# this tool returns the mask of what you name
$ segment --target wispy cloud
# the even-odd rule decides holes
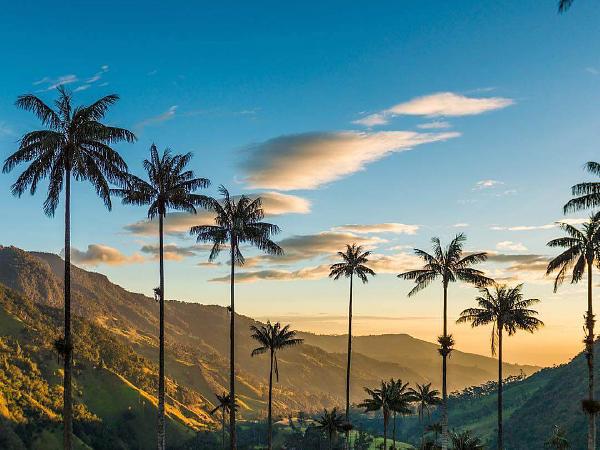
[[[364,117],[353,122],[360,125],[370,127],[387,124],[391,118],[403,115],[433,117],[456,117],[461,116],[478,115],[490,111],[501,109],[514,104],[514,100],[508,98],[498,97],[470,97],[450,92],[441,92],[412,99],[406,102],[397,104],[385,110]]]
[[[508,241],[502,241],[497,243],[496,245],[496,249],[503,251],[513,251],[520,252],[527,251],[527,249],[523,243],[506,240]]]
[[[51,91],[61,86],[76,83],[80,81],[80,78],[74,74],[69,74],[67,75],[63,75],[56,77],[44,77],[33,82],[33,86],[45,86],[37,92]],[[82,79],[83,83],[73,90],[77,92],[89,89],[94,84],[102,79],[103,75],[109,71],[109,65],[102,65],[99,71],[89,77]]]
[[[159,114],[145,119],[136,124],[134,128],[135,128],[138,134],[146,127],[149,126],[159,124],[172,119],[175,117],[178,105],[172,105],[165,111]]]
[[[170,260],[179,261],[185,258],[194,256],[203,251],[207,251],[210,247],[205,245],[179,246],[176,244],[165,244],[163,248],[164,259]],[[159,257],[159,245],[144,245],[141,249],[142,252],[146,254],[152,255],[154,259]]]
[[[423,129],[446,129],[451,128],[451,124],[447,121],[434,121],[430,122],[424,123],[417,125],[418,128]]]
[[[492,179],[484,179],[486,180],[481,180],[477,182],[473,188],[473,190],[480,190],[487,189],[495,187],[499,185],[503,185],[504,183],[500,181]]]
[[[310,212],[311,204],[309,200],[299,196],[284,194],[276,192],[249,193],[247,197],[254,198],[260,196],[262,200],[262,207],[266,216],[274,216],[286,214],[306,214]],[[181,212],[168,213],[165,222],[165,233],[172,236],[179,236],[188,235],[190,227],[201,224],[214,224],[214,214],[208,211],[200,210],[197,214],[193,214]],[[127,225],[123,228],[128,232],[139,235],[156,235],[158,231],[158,222],[145,219]]]
[[[530,225],[508,226],[494,226],[490,227],[491,230],[498,231],[524,231],[543,230],[552,229],[558,227],[559,222],[575,225],[584,223],[589,219],[585,219],[563,219],[556,222],[540,225]]]
[[[406,151],[423,144],[448,140],[460,136],[458,132],[432,133],[421,133],[406,131],[394,131],[372,133],[351,131],[341,132],[320,132],[281,136],[249,147],[241,166],[247,175],[244,181],[252,187],[283,190],[306,189],[315,189],[325,184],[364,169],[367,164],[381,159],[393,153]]]
[[[453,227],[458,228],[464,228],[469,227],[469,224],[467,223],[457,223],[453,225]]]
[[[71,250],[71,258],[73,263],[88,266],[96,266],[101,264],[112,265],[121,265],[139,263],[145,262],[143,256],[137,253],[130,256],[125,255],[117,249],[112,247],[100,244],[90,244],[84,251],[73,248]],[[60,253],[64,256],[64,251]]]
[[[404,234],[415,235],[419,228],[419,225],[410,225],[399,223],[381,223],[379,224],[349,224],[335,227],[331,230],[335,231],[348,232],[361,234],[380,233],[387,233]]]

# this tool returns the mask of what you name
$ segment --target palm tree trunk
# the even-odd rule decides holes
[[[392,448],[395,450],[396,446],[396,413],[394,410],[393,417],[393,444]]]
[[[503,409],[502,403],[503,399],[503,390],[502,359],[502,323],[498,323],[498,351],[499,349],[498,358],[498,450],[503,450]]]
[[[72,352],[71,313],[70,264],[70,203],[71,199],[70,190],[70,169],[67,169],[65,175],[65,237],[64,252],[65,256],[64,277],[64,351],[63,408],[63,419],[64,425],[63,440],[64,450],[71,450],[72,446],[73,417],[72,404]]]
[[[348,327],[348,341],[347,360],[346,383],[346,422],[349,423],[351,418],[349,416],[350,412],[350,379],[351,365],[352,343],[352,312],[353,290],[353,275],[351,275],[350,280],[349,306]],[[349,430],[346,430],[346,449],[349,450]]]
[[[447,398],[447,355],[444,351],[443,357],[442,372],[442,450],[448,450],[449,441],[448,430],[448,421]],[[443,336],[447,337],[447,284],[444,282],[443,291]]]
[[[273,350],[271,350],[270,359],[270,366],[269,383],[268,406],[268,449],[271,450],[272,448],[272,387],[273,369],[273,365],[274,355]]]
[[[588,397],[590,402],[590,406],[592,406],[594,399],[594,321],[592,297],[592,273],[593,263],[588,262],[587,266],[588,272],[588,307],[586,317],[587,333],[588,335],[586,341],[586,356],[588,368]],[[588,413],[588,450],[595,450],[596,446],[596,431],[595,414],[591,413]]]
[[[225,420],[225,407],[223,407],[222,410],[222,449],[225,450],[225,425],[226,427]]]
[[[384,412],[384,420],[383,424],[384,428],[384,449],[387,450],[387,427],[388,417],[387,413]]]
[[[159,275],[160,279],[159,312],[159,376],[158,409],[158,450],[166,450],[165,421],[165,378],[164,355],[164,341],[165,337],[164,332],[164,288],[164,258],[163,213],[159,213]]]
[[[235,287],[235,241],[232,237],[230,248],[231,246],[230,289],[230,392],[232,407],[230,410],[230,450],[237,450],[236,418],[235,380]]]

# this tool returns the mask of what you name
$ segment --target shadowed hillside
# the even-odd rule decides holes
[[[172,301],[166,303],[167,373],[170,379],[169,394],[198,414],[205,414],[214,400],[214,392],[225,392],[227,384],[228,314],[227,308]],[[103,275],[72,267],[72,295],[74,313],[110,332],[115,339],[126,343],[135,355],[153,364],[157,359],[158,306],[154,300],[141,294],[132,293],[112,283]],[[301,410],[312,411],[341,404],[343,398],[345,361],[343,336],[319,336],[302,333],[308,344],[282,353],[279,360],[281,378],[275,389],[275,412],[280,415]],[[356,337],[353,363],[351,400],[357,401],[363,398],[362,387],[377,384],[382,378],[399,377],[410,382],[437,381],[440,360],[436,345],[404,335]],[[0,282],[20,293],[38,305],[55,308],[61,306],[63,261],[56,255],[23,251],[13,247],[0,247]],[[237,320],[238,375],[242,417],[251,418],[264,416],[268,365],[264,358],[250,358],[250,352],[255,345],[249,335],[249,326],[257,322],[240,315]],[[496,363],[493,359],[456,351],[451,361],[451,370],[455,370],[453,389],[494,379]],[[536,368],[506,365],[507,374],[532,373]],[[136,387],[136,382],[119,373]]]

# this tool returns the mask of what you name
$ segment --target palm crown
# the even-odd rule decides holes
[[[422,421],[426,412],[429,417],[430,413],[430,407],[438,404],[442,401],[439,396],[439,391],[431,388],[431,383],[425,384],[420,384],[416,383],[416,389],[411,388],[411,393],[414,401],[416,402],[419,419]]]
[[[388,383],[384,381],[381,381],[381,387],[373,389],[368,388],[364,388],[369,397],[364,400],[357,406],[364,408],[368,412],[383,410],[384,420],[387,421],[388,414],[391,409],[392,403],[393,393],[392,389]]]
[[[343,417],[338,411],[335,406],[331,411],[324,409],[323,413],[316,419],[319,428],[323,430],[331,437],[335,433],[342,430],[345,422]]]
[[[357,275],[363,283],[368,283],[368,275],[375,276],[375,272],[365,265],[368,261],[368,256],[372,253],[369,251],[363,251],[362,246],[356,244],[348,245],[347,243],[345,252],[338,252],[338,255],[342,258],[343,262],[331,264],[329,277],[333,278],[337,280],[343,276],[348,278],[353,275]]]
[[[229,412],[233,409],[238,409],[237,405],[234,406],[231,397],[228,393],[224,392],[223,394],[215,394],[218,402],[216,406],[210,412],[211,416],[217,411],[222,409],[223,413],[228,410]]]
[[[581,229],[566,223],[559,223],[560,228],[565,231],[568,236],[551,240],[547,245],[551,247],[557,247],[566,248],[566,250],[555,258],[548,264],[547,275],[558,270],[554,284],[554,292],[564,280],[567,275],[571,272],[571,282],[576,283],[580,281],[585,273],[586,265],[592,265],[598,258],[600,250],[600,212],[591,215],[589,221],[583,224]]]
[[[108,95],[87,106],[72,106],[72,94],[62,87],[58,87],[59,96],[53,109],[36,96],[30,94],[20,96],[16,102],[17,107],[34,113],[46,128],[25,134],[20,141],[19,149],[5,160],[3,172],[7,173],[21,163],[32,162],[12,186],[12,194],[20,196],[28,189],[32,195],[36,192],[39,183],[42,179],[49,178],[47,197],[44,203],[44,211],[48,216],[53,216],[58,205],[64,181],[64,176],[72,174],[76,180],[85,180],[91,183],[107,208],[111,209],[110,190],[109,183],[121,181],[128,166],[111,145],[121,141],[133,142],[135,138],[134,134],[125,129],[108,126],[101,123],[109,107],[119,100],[118,95]]]
[[[476,298],[479,308],[470,308],[463,311],[456,323],[463,323],[470,322],[473,327],[492,324],[491,345],[492,355],[496,352],[498,334],[505,330],[510,337],[518,330],[533,332],[544,323],[535,316],[539,313],[529,308],[540,301],[537,299],[524,299],[522,292],[522,283],[512,288],[496,284],[492,290],[486,287],[479,289],[482,295]]]
[[[209,200],[208,207],[216,213],[215,225],[199,225],[191,228],[190,233],[197,236],[198,242],[212,242],[213,244],[209,258],[211,262],[218,256],[223,246],[228,243],[232,246],[233,264],[244,265],[244,257],[240,250],[240,244],[248,243],[269,254],[278,255],[283,254],[283,250],[270,238],[280,232],[279,227],[273,224],[262,222],[264,215],[260,198],[252,199],[242,195],[237,200],[231,196],[225,186],[219,186],[219,192],[223,197],[221,201],[214,199]]]
[[[124,204],[137,205],[137,206],[148,205],[148,217],[151,219],[159,215],[165,217],[167,210],[171,209],[196,213],[196,207],[210,205],[209,197],[193,193],[196,189],[209,187],[210,181],[205,178],[196,178],[192,170],[185,170],[192,157],[191,153],[173,155],[169,149],[165,149],[161,157],[159,154],[156,145],[152,144],[150,160],[144,160],[143,165],[148,177],[148,182],[131,174],[126,177],[125,188],[113,189],[114,194],[121,197]]]
[[[415,255],[424,260],[425,264],[422,268],[399,274],[398,278],[414,281],[416,285],[407,295],[412,296],[426,287],[440,276],[446,288],[450,282],[454,282],[458,280],[479,286],[489,285],[492,281],[480,271],[471,267],[487,260],[487,253],[483,252],[477,253],[470,253],[463,257],[463,244],[467,237],[460,232],[450,243],[446,248],[442,248],[440,240],[436,237],[432,238],[433,248],[433,255],[419,249],[414,250]]]
[[[272,324],[268,321],[266,325],[256,326],[252,325],[250,328],[252,332],[251,337],[261,345],[251,351],[251,356],[254,356],[270,352],[274,355],[274,369],[277,381],[279,381],[279,375],[277,359],[277,351],[286,348],[295,346],[303,343],[303,339],[296,338],[296,331],[289,329],[290,325],[282,327],[279,322]]]
[[[396,380],[392,378],[388,384],[390,404],[390,410],[401,415],[407,415],[412,413],[411,404],[414,400],[412,390],[408,388],[409,383],[403,383],[400,379]]]
[[[572,194],[576,197],[567,202],[564,207],[564,212],[566,213],[591,208],[600,205],[600,182],[583,182],[572,186]],[[585,164],[585,169],[592,174],[600,177],[600,163],[590,161]]]

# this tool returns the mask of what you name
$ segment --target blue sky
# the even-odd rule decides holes
[[[357,328],[361,333],[406,332],[432,341],[439,332],[440,301],[437,287],[410,301],[404,296],[411,286],[395,279],[394,272],[411,266],[410,246],[427,247],[433,234],[447,240],[460,230],[468,234],[468,249],[529,258],[527,271],[514,259],[504,264],[489,262],[484,268],[497,277],[526,283],[526,293],[544,299],[540,311],[548,326],[536,336],[515,337],[507,349],[508,359],[546,363],[563,361],[578,350],[584,301],[582,287],[566,287],[555,295],[538,268],[551,253],[544,244],[559,232],[548,225],[559,219],[571,185],[587,177],[581,165],[596,158],[600,119],[600,9],[592,2],[578,1],[567,15],[557,15],[555,2],[517,0],[501,2],[455,1],[314,2],[295,5],[278,2],[234,2],[221,5],[196,2],[42,2],[4,5],[0,21],[3,67],[0,77],[0,155],[3,159],[16,149],[19,136],[39,126],[34,117],[12,105],[18,94],[33,92],[50,102],[56,94],[53,85],[64,83],[82,104],[116,91],[122,98],[107,117],[109,122],[135,130],[139,142],[117,148],[137,173],[151,143],[181,152],[194,151],[193,170],[213,181],[212,195],[221,183],[235,193],[266,193],[282,207],[269,219],[282,227],[281,237],[297,255],[284,263],[256,259],[256,266],[244,268],[251,282],[240,283],[239,311],[256,317],[289,320],[298,328],[343,333],[347,286],[326,279],[325,269],[336,244],[352,239],[373,248],[381,274],[367,286],[358,288]],[[157,239],[126,227],[144,219],[144,210],[117,205],[109,214],[87,185],[76,184],[73,205],[73,243],[84,266],[104,273],[126,288],[147,293],[156,285],[157,267],[149,248]],[[8,194],[15,174],[0,176],[0,205],[4,211],[1,244],[60,253],[63,221],[44,217],[41,208],[43,194],[18,200]],[[176,248],[167,267],[167,297],[226,305],[227,285],[213,280],[227,274],[226,266],[197,266],[207,255],[188,238],[170,234],[166,241]],[[487,330],[475,330],[454,326],[459,348],[484,353],[488,352]],[[471,304],[476,291],[469,287],[454,288],[451,316]],[[408,142],[431,141],[401,152]],[[178,217],[180,229],[190,219]],[[98,263],[101,254],[112,264]]]

